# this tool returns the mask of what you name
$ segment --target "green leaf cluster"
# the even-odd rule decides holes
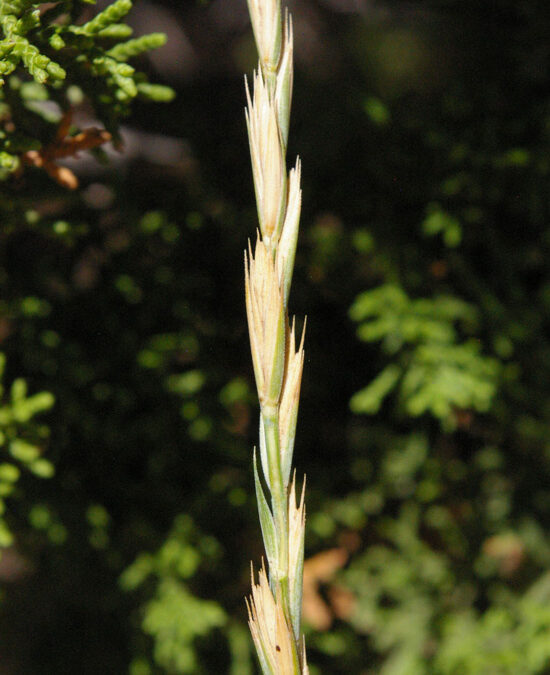
[[[120,579],[121,587],[127,591],[135,591],[148,582],[153,588],[150,598],[142,608],[142,625],[144,632],[154,639],[154,662],[168,672],[179,673],[197,672],[198,654],[195,645],[197,639],[227,625],[228,617],[218,602],[210,599],[203,599],[193,594],[187,582],[196,574],[199,566],[219,553],[217,542],[211,537],[201,535],[190,517],[182,514],[176,518],[170,532],[161,547],[154,554],[140,553],[136,559],[123,573]],[[143,669],[146,660],[142,658],[137,660]]]
[[[59,0],[53,3],[33,2],[3,2],[0,6],[0,177],[4,179],[22,167],[22,155],[26,152],[43,148],[54,141],[56,128],[65,113],[85,100],[90,103],[97,118],[117,141],[120,121],[130,113],[132,102],[137,98],[152,101],[171,101],[174,92],[166,86],[148,83],[146,76],[130,65],[129,60],[165,44],[165,36],[157,32],[131,39],[132,29],[123,21],[132,7],[132,0],[116,0],[93,18],[82,22],[82,17],[89,14],[90,3]]]
[[[393,357],[393,361],[381,371],[369,385],[354,395],[351,401],[352,410],[357,413],[376,414],[387,395],[397,388],[401,403],[408,414],[415,417],[427,413],[437,418],[448,428],[455,426],[454,411],[471,409],[481,412],[488,411],[496,392],[500,365],[496,359],[482,354],[479,342],[474,339],[460,339],[459,327],[471,333],[476,324],[475,308],[451,296],[440,296],[411,300],[402,288],[394,284],[387,284],[358,295],[350,310],[350,317],[360,324],[357,333],[360,339],[369,342],[380,341],[385,352]]]
[[[51,478],[54,474],[54,465],[43,456],[45,443],[48,439],[49,429],[46,425],[38,424],[34,418],[41,413],[51,409],[54,403],[54,395],[45,391],[28,396],[27,382],[20,378],[14,380],[7,393],[2,383],[5,366],[5,355],[0,352],[0,452],[1,456],[0,467],[0,547],[7,547],[13,543],[13,537],[6,519],[6,498],[16,494],[22,470],[30,472],[39,478]]]
[[[422,519],[418,508],[411,505],[403,508],[396,519],[385,519],[379,530],[388,543],[384,545],[372,545],[341,578],[357,591],[357,603],[350,622],[358,632],[368,634],[376,650],[386,655],[379,672],[383,675],[399,675],[404,672],[419,675],[455,675],[459,673],[490,673],[506,675],[522,672],[541,675],[547,671],[550,654],[547,637],[550,624],[548,605],[549,575],[545,572],[529,586],[523,596],[501,589],[484,612],[473,607],[475,587],[457,577],[445,555],[425,543],[419,529]],[[371,583],[363,583],[366,577]]]

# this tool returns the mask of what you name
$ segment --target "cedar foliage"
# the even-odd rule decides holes
[[[0,43],[0,179],[7,180],[12,174],[21,172],[27,164],[44,167],[53,178],[69,187],[76,187],[75,182],[55,166],[54,161],[100,145],[108,140],[120,141],[118,132],[120,121],[129,115],[132,102],[137,97],[152,101],[168,101],[174,94],[168,87],[150,84],[145,76],[128,63],[129,59],[164,45],[166,37],[158,32],[128,40],[133,30],[122,21],[132,8],[132,0],[117,0],[88,20],[81,22],[94,2],[66,0],[50,3],[15,0],[0,3],[1,38]],[[107,133],[102,133],[95,129],[86,132],[71,125],[69,115],[74,104],[81,103],[84,96]]]

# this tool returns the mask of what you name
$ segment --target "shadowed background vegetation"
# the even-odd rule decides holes
[[[304,205],[290,310],[308,318],[307,350],[295,458],[298,474],[307,473],[308,507],[304,601],[305,626],[311,675],[543,675],[550,672],[550,228],[548,196],[550,119],[549,12],[543,0],[356,0],[302,0],[291,3],[295,23],[296,71],[289,154],[302,156]],[[0,674],[256,674],[243,599],[249,588],[249,562],[263,555],[250,465],[258,417],[244,311],[242,251],[257,225],[245,128],[243,76],[255,67],[255,49],[244,0],[161,2],[138,1],[125,20],[139,37],[152,30],[168,34],[165,47],[158,36],[135,54],[104,55],[115,33],[62,34],[74,53],[27,24],[15,27],[59,61],[83,91],[61,85],[56,67],[10,52],[0,53],[16,69],[6,75],[0,107],[0,218],[0,340],[2,380],[0,411]],[[94,127],[110,131],[120,152],[95,133],[94,152],[68,152],[43,170],[32,153],[60,146],[59,124],[67,134]],[[64,2],[81,26],[107,3]],[[119,65],[127,59],[153,82],[174,88],[175,98]]]

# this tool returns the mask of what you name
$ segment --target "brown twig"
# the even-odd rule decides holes
[[[39,150],[29,150],[21,156],[22,166],[31,166],[44,169],[48,175],[60,185],[68,189],[75,190],[78,186],[78,179],[72,170],[67,167],[57,164],[57,160],[69,157],[77,157],[78,153],[98,147],[110,141],[112,137],[108,131],[94,127],[90,127],[82,130],[74,136],[69,135],[72,124],[72,111],[67,111],[62,117],[53,141]]]

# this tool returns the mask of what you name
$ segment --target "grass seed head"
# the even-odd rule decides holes
[[[293,321],[292,327],[288,330],[287,335],[285,370],[279,408],[279,436],[283,481],[286,487],[289,480],[297,421],[301,383],[304,359],[304,346],[305,324],[301,341],[298,351],[295,350],[295,326]]]
[[[294,481],[289,485],[304,357],[303,335],[297,352],[294,324],[289,327],[287,308],[296,248],[301,207],[300,159],[287,176],[286,157],[293,83],[293,33],[291,19],[287,11],[283,22],[280,0],[247,0],[260,59],[259,71],[254,74],[252,92],[246,82],[247,109],[246,116],[261,237],[257,241],[253,255],[250,243],[245,257],[246,306],[253,363],[261,408],[260,423],[260,453],[263,472],[271,495],[271,508],[266,499],[254,459],[254,473],[262,532],[270,566],[271,588],[264,568],[260,569],[258,585],[252,577],[252,594],[247,603],[250,628],[264,675],[308,675],[305,646],[300,633],[305,523],[304,492],[297,506]]]
[[[287,11],[286,16],[281,60],[278,68],[275,95],[275,102],[283,147],[285,151],[287,146],[292,95],[293,81],[293,44],[292,23]]]
[[[246,115],[250,146],[254,182],[261,233],[268,244],[273,237],[277,243],[282,224],[286,202],[286,177],[285,162],[280,140],[276,109],[261,72],[254,74],[254,88],[252,98],[247,84],[247,98],[248,104]]]
[[[245,257],[245,284],[246,304],[252,355],[259,397],[262,408],[266,406],[274,407],[278,404],[283,381],[285,361],[285,317],[283,297],[273,259],[265,244],[258,237],[254,257],[249,246],[249,255]]]
[[[258,575],[258,584],[256,584],[252,573],[252,594],[247,603],[250,629],[264,672],[279,675],[291,675],[299,671],[298,659],[292,630],[289,626],[285,617],[280,596],[277,600],[273,595],[268,582],[265,570],[262,566]]]
[[[299,641],[302,603],[304,551],[305,526],[305,478],[302,488],[299,504],[296,504],[295,479],[294,476],[289,492],[289,508],[288,512],[289,522],[289,568],[288,573],[291,616],[296,640]]]
[[[275,71],[279,62],[280,56],[282,37],[282,31],[281,8],[280,0],[248,0],[248,5],[254,34],[257,47],[263,67],[270,71]]]
[[[301,199],[302,195],[300,186],[301,174],[301,163],[299,157],[296,162],[296,167],[290,171],[289,177],[288,200],[284,222],[277,251],[277,267],[280,281],[283,287],[285,307],[287,306],[293,272],[298,235],[301,209]]]

